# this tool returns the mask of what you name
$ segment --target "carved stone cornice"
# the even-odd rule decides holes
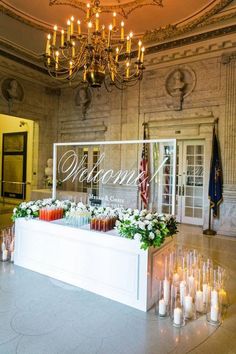
[[[205,11],[199,12],[198,16],[194,16],[191,20],[191,17],[188,22],[183,24],[182,23],[178,24],[170,24],[163,28],[159,28],[149,31],[144,34],[143,39],[145,43],[159,41],[157,42],[163,41],[183,35],[197,28],[197,27],[201,27],[207,24],[208,25],[215,22],[214,15],[217,14],[234,0],[219,0],[215,1],[215,5],[210,7],[210,9]],[[236,12],[234,9],[232,13],[226,15],[222,14],[222,17],[218,17],[217,21],[222,21],[232,17],[236,16]]]
[[[117,3],[113,1],[109,4],[105,5],[100,4],[99,6],[102,12],[110,13],[116,11],[117,13],[125,18],[127,18],[129,14],[133,12],[135,10],[144,6],[150,5],[159,6],[163,6],[163,0],[133,0],[127,1],[123,4],[122,1],[118,0]],[[52,6],[53,5],[69,5],[73,7],[77,8],[84,12],[86,12],[86,1],[74,0],[50,0],[49,4]]]
[[[51,24],[49,24],[39,19],[35,18],[11,5],[7,3],[2,0],[0,4],[0,12],[1,12],[18,21],[25,24],[37,29],[45,31],[48,31],[48,29],[51,29]]]
[[[232,60],[236,60],[236,50],[235,52],[229,53],[224,53],[221,58],[221,63],[225,65],[229,64]]]

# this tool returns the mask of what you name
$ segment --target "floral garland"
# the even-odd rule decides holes
[[[103,207],[87,206],[81,202],[77,203],[68,200],[62,201],[50,199],[43,199],[45,200],[40,200],[21,203],[18,207],[14,208],[12,218],[13,221],[20,217],[35,218],[39,216],[39,209],[47,207],[59,207],[63,209],[65,218],[69,213],[71,211],[86,211],[90,212],[91,216],[97,216],[99,215],[117,217],[116,228],[120,236],[131,239],[139,239],[141,244],[141,248],[145,250],[152,246],[155,247],[159,247],[164,241],[166,237],[171,236],[177,233],[177,223],[175,217],[144,210],[132,209]]]

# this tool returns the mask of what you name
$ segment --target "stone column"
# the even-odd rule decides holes
[[[223,203],[221,207],[221,213],[218,233],[234,236],[236,236],[236,207],[235,209],[236,201],[236,52],[222,55],[222,63],[225,67],[225,78],[226,82],[225,101],[225,111],[224,134],[224,143],[222,151],[223,173],[224,184]]]

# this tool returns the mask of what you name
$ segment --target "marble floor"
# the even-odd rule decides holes
[[[16,266],[12,264],[0,262],[0,354],[182,354],[186,353],[197,354],[236,354],[236,243],[236,239],[217,236],[212,237],[202,236],[200,228],[182,225],[175,241],[179,244],[198,249],[203,253],[211,256],[218,262],[228,269],[229,278],[228,282],[230,293],[230,306],[221,326],[217,328],[208,324],[203,316],[180,329],[172,328],[169,319],[160,319],[156,317],[154,310],[144,313],[113,301]]]

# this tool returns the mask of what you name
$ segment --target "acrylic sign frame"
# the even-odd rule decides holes
[[[172,215],[175,215],[176,193],[176,150],[177,152],[176,145],[176,139],[152,139],[148,140],[133,140],[111,141],[106,141],[84,142],[80,142],[58,143],[54,143],[53,146],[53,177],[52,198],[55,199],[56,197],[57,165],[57,149],[58,147],[73,146],[86,146],[109,145],[113,145],[134,144],[141,144],[143,145],[145,143],[149,144],[154,143],[172,143],[173,145],[173,172],[172,195],[172,205],[171,207],[172,211]]]

